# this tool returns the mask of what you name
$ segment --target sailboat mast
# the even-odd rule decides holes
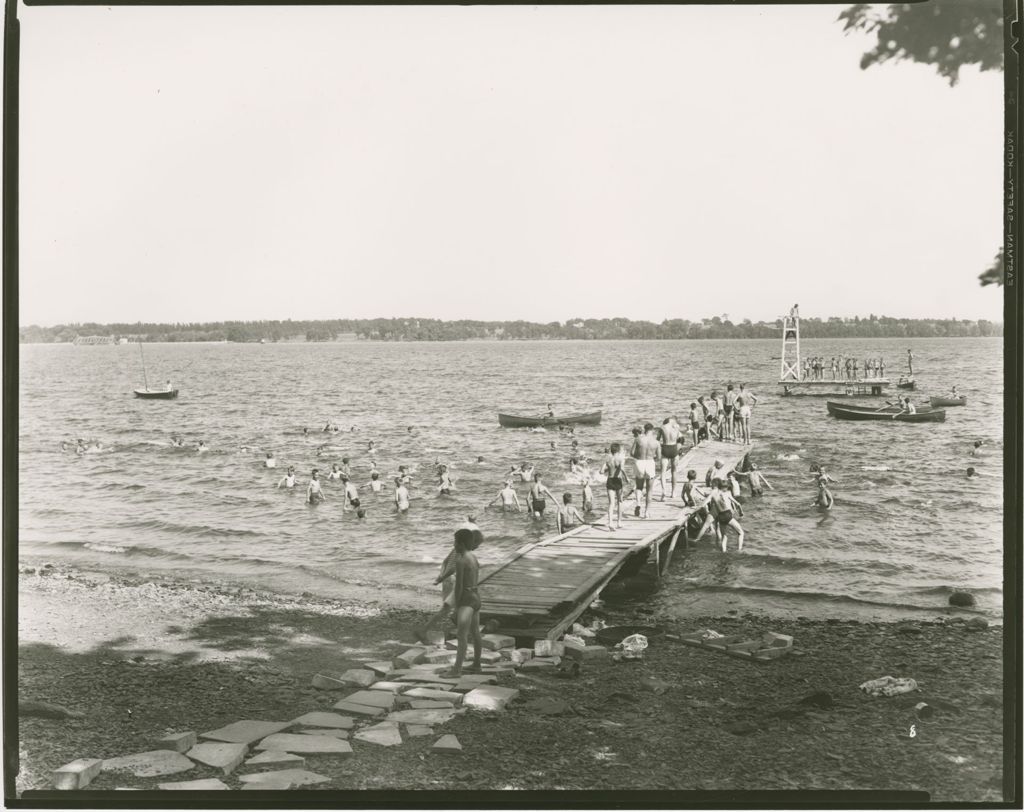
[[[140,357],[142,360],[142,366],[143,368],[145,387],[147,391],[149,389],[148,384],[148,379],[146,373],[143,351],[142,350],[142,342],[141,337],[139,341],[140,353]]]

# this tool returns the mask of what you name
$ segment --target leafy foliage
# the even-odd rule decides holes
[[[934,66],[939,74],[953,86],[958,83],[960,67],[976,64],[981,71],[1004,70],[1004,49],[1002,7],[1000,0],[929,0],[929,2],[912,4],[907,3],[891,4],[884,9],[865,3],[857,3],[841,12],[838,19],[843,22],[845,32],[860,31],[876,35],[877,44],[862,56],[861,69],[886,62],[907,60]]]
[[[726,317],[716,316],[693,322],[683,319],[667,319],[659,324],[622,318],[602,319],[575,319],[544,324],[519,320],[512,322],[407,318],[352,320],[221,322],[198,324],[104,324],[89,323],[41,327],[34,325],[20,328],[21,343],[67,343],[79,336],[117,336],[135,340],[174,342],[215,341],[247,342],[363,340],[412,341],[574,339],[593,340],[779,338],[782,320],[733,323]],[[985,320],[901,319],[871,314],[868,318],[802,318],[800,331],[805,338],[881,337],[960,337],[1002,335],[1002,326]]]
[[[994,260],[992,265],[979,275],[979,279],[982,286],[986,286],[992,284],[1003,285],[1005,280],[1004,255],[1004,249],[1001,247]]]

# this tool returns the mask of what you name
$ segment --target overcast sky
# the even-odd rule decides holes
[[[1002,292],[976,282],[1001,245],[1001,74],[966,69],[953,89],[930,68],[909,63],[859,70],[868,38],[842,35],[839,6],[356,8],[21,8],[21,323],[429,316],[441,318],[564,320],[575,317],[772,319],[798,300],[804,315],[1002,318]]]

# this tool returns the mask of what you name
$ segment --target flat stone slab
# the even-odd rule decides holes
[[[84,788],[103,770],[103,760],[82,758],[71,762],[53,771],[52,776],[54,788],[64,790],[76,790]]]
[[[260,790],[264,791],[271,790],[291,790],[294,786],[294,782],[289,778],[282,778],[279,777],[266,780],[245,783],[239,788],[242,790]]]
[[[459,682],[462,683],[492,684],[497,682],[496,676],[488,674],[478,674],[464,673],[459,677]]]
[[[424,648],[411,648],[393,659],[392,664],[395,669],[403,669],[408,668],[418,662],[421,662],[421,658],[427,649]]]
[[[262,784],[273,781],[288,780],[294,787],[329,782],[331,778],[303,769],[288,769],[283,770],[243,775],[239,775],[237,779],[246,784]]]
[[[458,680],[454,678],[446,678],[437,676],[437,673],[446,669],[446,666],[439,666],[436,668],[426,668],[418,667],[396,671],[392,675],[392,679],[402,682],[429,681],[444,683],[454,683]]]
[[[535,658],[525,662],[520,666],[521,670],[525,672],[534,671],[539,671],[553,669],[557,666],[555,663],[548,659]]]
[[[563,643],[546,639],[535,640],[534,649],[534,656],[561,656],[564,651]]]
[[[155,742],[159,749],[173,750],[180,753],[184,753],[191,749],[197,742],[197,734],[193,731],[172,734],[168,734]]]
[[[259,753],[245,762],[246,765],[254,765],[302,767],[305,765],[305,759],[300,755],[278,750],[266,750]]]
[[[375,661],[373,662],[364,663],[364,666],[368,669],[373,671],[379,675],[386,676],[395,670],[392,662],[386,661]]]
[[[461,753],[463,749],[456,736],[451,734],[447,734],[438,739],[432,746],[432,751],[453,754]]]
[[[315,711],[303,715],[293,720],[290,725],[330,728],[350,729],[354,727],[355,723],[354,719],[350,717],[328,712]]]
[[[354,735],[354,739],[383,746],[394,746],[403,743],[398,723],[391,721],[385,721],[357,731]]]
[[[256,746],[258,750],[274,750],[294,753],[317,754],[335,754],[343,756],[351,755],[352,751],[351,745],[346,741],[330,736],[278,733],[267,737]]]
[[[321,735],[328,736],[340,739],[348,739],[351,731],[337,728],[308,728],[297,731],[301,735]]]
[[[413,709],[426,709],[449,708],[454,708],[453,703],[445,701],[429,700],[411,700],[408,706]]]
[[[375,691],[386,691],[395,694],[400,694],[410,687],[411,683],[407,683],[392,681],[379,681],[370,686],[370,690]]]
[[[365,691],[359,691],[348,696],[344,697],[344,701],[354,703],[359,705],[389,709],[393,708],[395,701],[395,696],[392,692],[382,691],[367,690]]]
[[[514,664],[520,664],[530,659],[534,656],[534,650],[531,648],[524,648],[516,648],[510,653],[509,658]]]
[[[225,775],[229,774],[243,761],[248,750],[248,745],[243,743],[209,742],[204,742],[196,745],[188,751],[187,756],[196,761],[222,770]]]
[[[463,707],[494,711],[504,710],[505,706],[519,695],[519,690],[492,685],[481,685],[463,696]]]
[[[216,778],[208,778],[189,781],[177,782],[169,782],[157,784],[160,790],[230,790],[228,785]]]
[[[362,687],[367,687],[377,680],[378,676],[374,671],[366,669],[351,669],[342,673],[340,676],[341,681]]]
[[[515,638],[510,636],[497,634],[484,634],[481,639],[483,647],[492,650],[499,650],[505,648],[515,648]]]
[[[433,728],[428,726],[415,724],[407,724],[406,729],[407,735],[411,737],[417,737],[433,735]]]
[[[455,661],[456,654],[455,650],[441,649],[438,649],[426,652],[423,656],[425,663],[430,664],[449,664]]]
[[[138,777],[151,777],[178,773],[191,769],[196,765],[184,755],[172,750],[154,750],[111,759],[104,759],[102,770],[107,771],[122,771],[129,772]]]
[[[290,726],[292,722],[276,722],[253,720],[241,720],[221,728],[200,734],[201,738],[210,739],[225,742],[250,744],[274,733],[280,732]]]
[[[313,687],[324,690],[344,690],[350,687],[349,683],[343,681],[337,676],[333,675],[315,674],[312,680]]]
[[[455,709],[424,709],[422,710],[410,710],[394,711],[388,714],[386,720],[412,724],[425,725],[429,726],[446,723],[456,715]]]
[[[385,713],[385,709],[381,707],[377,707],[362,705],[343,699],[334,704],[335,709],[344,711],[362,716],[376,717],[381,716]]]
[[[462,694],[456,692],[430,689],[428,688],[418,687],[406,691],[402,696],[417,699],[421,699],[443,701],[449,702],[454,706],[460,705],[463,699]]]

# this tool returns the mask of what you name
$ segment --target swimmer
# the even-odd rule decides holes
[[[414,428],[413,426],[409,426],[407,430],[407,433],[411,434],[414,433]]]
[[[516,492],[513,486],[512,479],[505,480],[504,486],[487,506],[493,505],[495,501],[501,500],[503,511],[510,512],[514,509],[517,513],[521,511],[521,506]]]
[[[476,462],[478,464],[482,463],[485,461],[483,456],[478,456]]]
[[[541,474],[534,474],[533,479],[534,483],[531,487],[528,495],[527,504],[532,517],[539,519],[543,518],[543,514],[546,506],[545,495],[554,503],[556,503],[555,497],[542,482],[542,478]]]
[[[204,441],[200,440],[198,444],[196,449],[197,453],[201,453],[205,452],[209,450]]]
[[[409,493],[404,482],[402,477],[395,477],[395,492],[394,496],[395,500],[396,508],[400,513],[406,512],[409,508]]]
[[[451,491],[455,487],[454,482],[448,471],[448,465],[440,465],[438,487],[439,495],[450,495]]]
[[[702,493],[697,485],[697,471],[691,468],[687,473],[687,479],[683,486],[681,495],[684,505],[694,509],[687,524],[687,528],[683,535],[688,544],[691,527],[695,530],[699,527],[699,533],[691,540],[695,543],[714,527],[714,519],[708,507],[710,497]]]
[[[578,525],[585,523],[585,520],[572,503],[572,494],[567,492],[563,494],[563,504],[559,509],[556,518],[557,529],[559,533],[564,533]]]
[[[67,453],[69,450],[69,445],[67,441],[61,441],[60,445],[60,449],[61,453]]]
[[[342,473],[339,469],[337,464],[333,464],[332,468],[327,477],[329,481],[337,480],[341,480]]]
[[[729,492],[724,490],[725,484],[720,478],[712,481],[712,489],[709,506],[716,519],[716,533],[721,543],[721,549],[723,553],[727,552],[728,539],[727,530],[731,528],[738,533],[738,551],[742,551],[745,535],[743,529],[734,517],[733,510],[738,510],[739,506]]]
[[[304,435],[308,435],[309,431],[308,432],[308,428],[304,427],[302,429],[302,434]]]
[[[276,460],[272,452],[268,452],[265,459],[264,463],[266,468],[276,468]]]
[[[345,506],[347,504],[354,508],[360,508],[359,492],[358,487],[350,479],[347,475],[342,474],[341,480],[344,485],[345,491],[345,501],[343,504],[343,511],[347,509]]]
[[[968,479],[975,478],[982,475],[973,467],[968,467],[966,471],[966,476]]]
[[[812,504],[815,506],[820,507],[826,510],[830,510],[834,503],[834,499],[831,493],[826,486],[825,481],[819,479],[818,484],[818,493],[815,500]]]
[[[306,501],[310,504],[316,504],[326,499],[322,489],[318,476],[318,469],[314,468],[311,473],[311,478],[307,487]]]
[[[534,467],[532,464],[527,467],[527,463],[524,462],[516,473],[522,482],[529,482],[533,477],[534,471]]]
[[[377,452],[374,441],[370,440],[368,443],[367,454],[376,454]]]
[[[705,484],[708,488],[711,486],[713,479],[724,477],[726,474],[723,463],[720,459],[716,459],[713,464],[706,473],[705,480]]]
[[[983,440],[976,440],[970,453],[973,456],[980,456],[984,455],[983,446]]]
[[[294,472],[294,467],[290,466],[288,467],[286,475],[279,482],[277,486],[278,490],[282,487],[290,489],[294,488],[296,484],[296,478]]]
[[[550,450],[554,451],[555,450],[556,450],[555,442],[553,441],[551,442],[550,443]]]
[[[751,489],[752,496],[757,497],[763,496],[763,490],[765,487],[772,491],[773,489],[759,469],[756,464],[751,463],[749,472],[736,474],[747,479]]]
[[[348,457],[343,457],[340,467],[341,472],[347,476],[351,474],[350,467],[350,462]]]
[[[698,404],[692,401],[690,405],[689,418],[692,442],[695,448],[700,443],[699,430],[701,425],[700,420],[700,414],[698,410]]]
[[[633,459],[636,470],[634,495],[636,501],[635,514],[646,519],[648,515],[651,495],[657,462],[660,458],[660,446],[654,432],[654,425],[648,421],[644,426],[643,434],[636,436],[629,453]],[[641,512],[640,498],[642,493],[644,497],[644,505]]]
[[[676,485],[676,467],[679,450],[679,442],[682,436],[682,430],[673,417],[666,417],[660,430],[661,454],[661,464],[660,477],[662,492],[661,501],[665,501],[667,491],[669,497],[674,497]],[[671,489],[666,489],[666,472],[671,472]]]
[[[584,478],[582,486],[582,507],[585,514],[593,510],[593,493],[589,474],[589,470],[587,470],[587,476]]]
[[[367,484],[373,493],[378,494],[382,492],[383,488],[383,482],[381,481],[379,472],[375,471],[371,474],[371,480]]]
[[[366,515],[366,510],[362,508],[358,508],[356,514],[358,519],[365,519]]]
[[[399,478],[403,485],[411,484],[411,477],[407,474],[407,465],[400,465],[398,469]]]

